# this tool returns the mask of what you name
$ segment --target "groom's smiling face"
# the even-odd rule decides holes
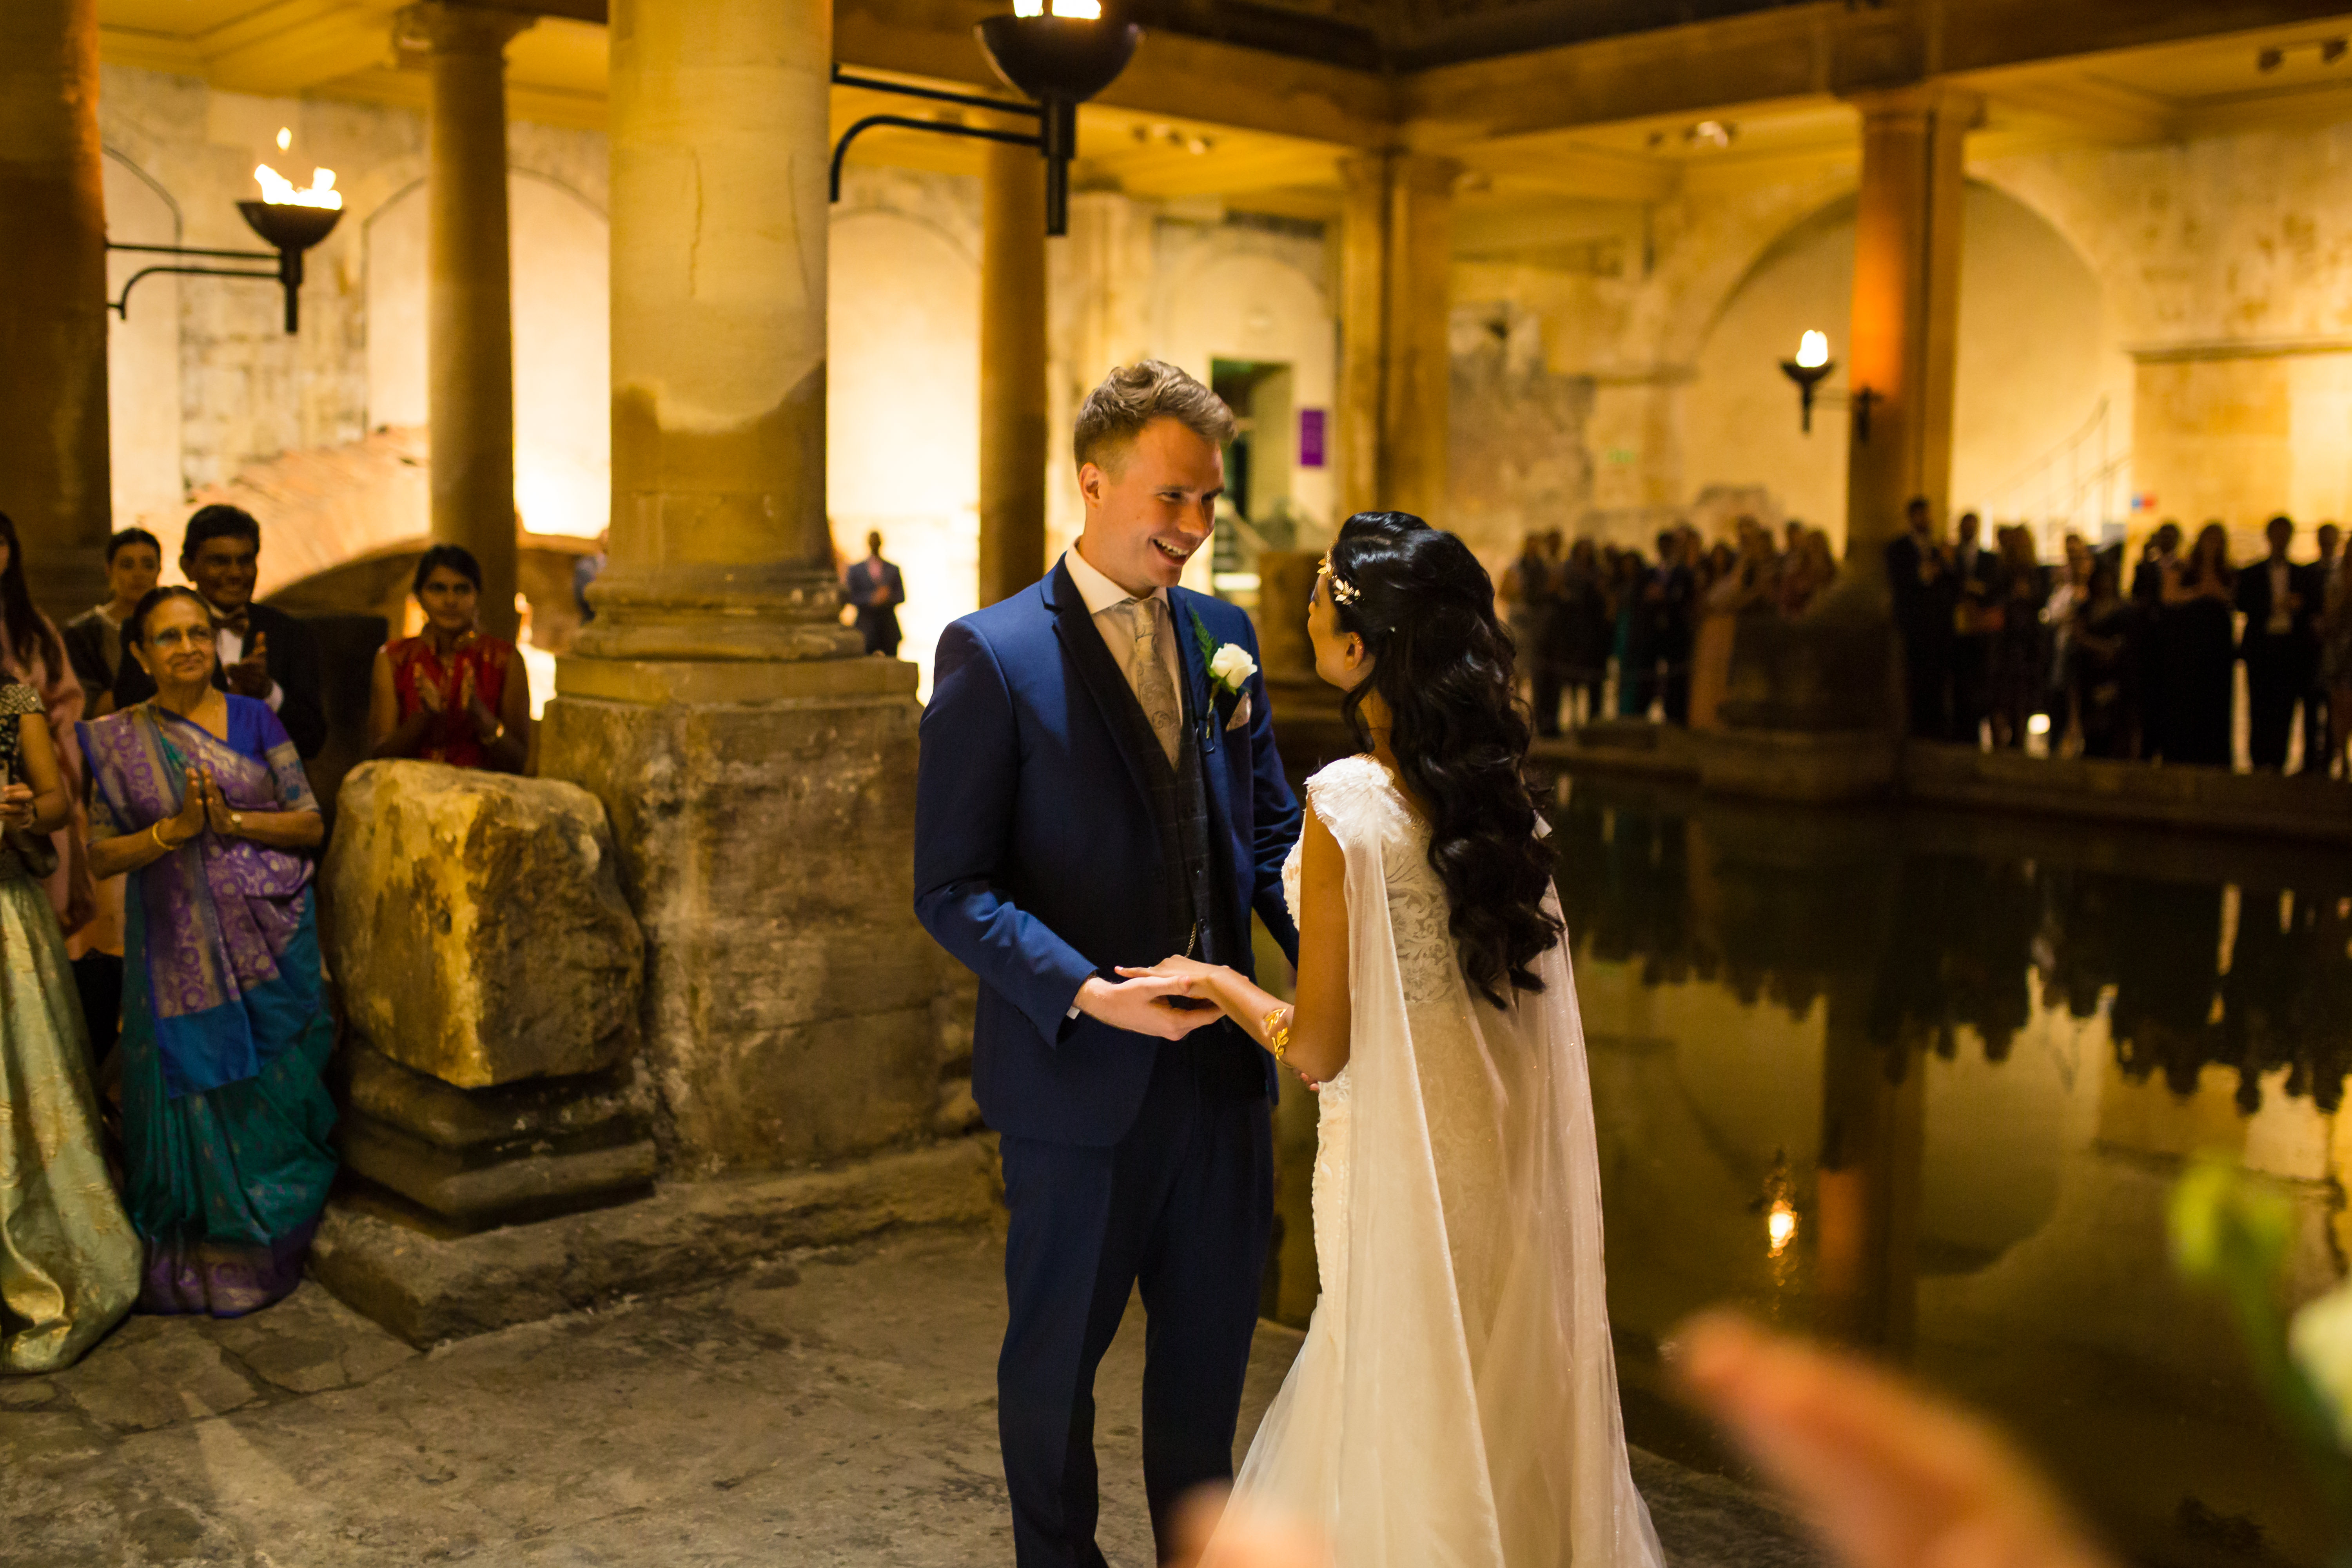
[[[1208,542],[1214,526],[1214,504],[1225,483],[1221,448],[1172,417],[1152,419],[1124,450],[1108,453],[1107,464],[1085,463],[1078,473],[1087,517],[1079,548],[1087,563],[1133,595],[1176,585],[1189,559]]]

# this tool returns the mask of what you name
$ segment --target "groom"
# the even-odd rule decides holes
[[[1238,608],[1176,586],[1185,563],[1209,542],[1234,416],[1209,389],[1175,366],[1150,360],[1113,371],[1080,408],[1073,441],[1086,519],[1079,542],[1037,584],[948,626],[938,646],[933,695],[922,721],[916,851],[917,916],[982,981],[974,1036],[973,1092],[1000,1141],[1011,1223],[1005,1267],[1011,1318],[999,1363],[999,1428],[1021,1568],[1097,1568],[1093,1378],[1138,1282],[1148,1316],[1142,1418],[1146,1489],[1161,1557],[1171,1555],[1171,1507],[1192,1487],[1227,1479],[1271,1216],[1273,1064],[1214,1009],[1187,1009],[1163,979],[1118,981],[1114,970],[1182,953],[1250,971],[1253,907],[1294,958],[1297,939],[1280,890],[1280,868],[1301,823],[1276,752],[1250,622]]]

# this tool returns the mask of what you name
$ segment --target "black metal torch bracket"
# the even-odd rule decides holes
[[[1038,148],[1047,160],[1046,234],[1059,237],[1066,232],[1068,161],[1075,148],[1076,104],[1023,102],[913,86],[851,74],[835,66],[831,76],[835,84],[1038,120],[1041,129],[1035,133],[1003,131],[892,114],[871,114],[850,124],[835,146],[831,163],[830,201],[839,202],[845,160],[854,140],[868,129],[887,126]]]
[[[107,306],[126,321],[129,294],[139,280],[152,275],[204,276],[277,281],[284,289],[284,331],[290,335],[299,331],[299,289],[304,278],[304,253],[333,229],[341,214],[339,209],[246,201],[237,204],[248,225],[276,247],[269,251],[238,251],[107,242],[110,251],[276,264],[273,270],[264,271],[168,264],[143,268],[128,279],[120,296]]]

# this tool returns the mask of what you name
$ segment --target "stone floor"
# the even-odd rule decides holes
[[[310,1284],[271,1310],[232,1323],[136,1317],[68,1373],[0,1384],[0,1563],[61,1568],[202,1563],[295,1568],[455,1563],[709,1568],[722,1564],[860,1565],[1007,1563],[1011,1552],[993,1422],[993,1358],[1003,1320],[997,1235],[969,1230],[912,1232],[776,1262],[718,1286],[482,1334],[420,1354]],[[1677,1568],[1813,1568],[1815,1557],[1783,1517],[1737,1487],[1637,1453],[1635,1469]],[[1140,1323],[1132,1317],[1104,1367],[1099,1423],[1105,1491],[1103,1544],[1116,1564],[1149,1564],[1137,1432]],[[1244,1442],[1296,1350],[1297,1335],[1269,1324],[1258,1335],[1244,1424]]]

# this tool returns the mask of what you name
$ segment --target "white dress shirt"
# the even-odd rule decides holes
[[[1134,596],[1089,563],[1074,545],[1062,558],[1096,627],[1140,702],[1142,699],[1131,664],[1135,639],[1129,613],[1122,607]],[[1185,686],[1171,605],[1165,589],[1155,589],[1149,596],[1160,604],[1159,651],[1172,688],[1181,697]]]

